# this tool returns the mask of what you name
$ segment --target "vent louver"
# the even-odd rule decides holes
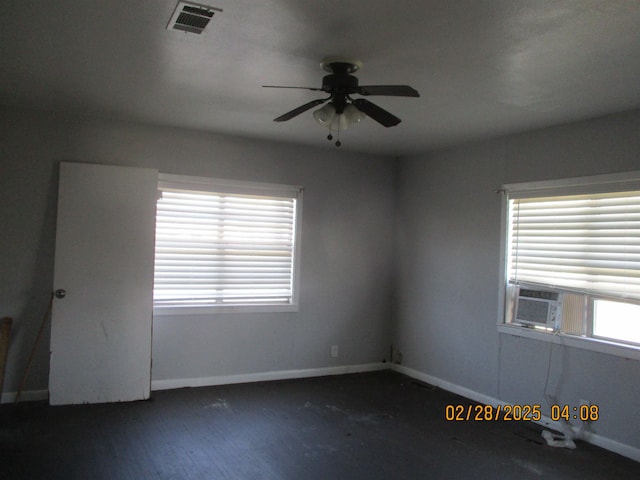
[[[215,14],[223,11],[218,8],[181,1],[178,4],[168,24],[167,29],[202,35],[205,29]]]

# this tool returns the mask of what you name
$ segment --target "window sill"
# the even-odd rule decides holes
[[[518,337],[527,338],[577,348],[584,349],[592,351],[640,361],[640,347],[629,345],[598,339],[581,337],[560,333],[550,333],[537,331],[519,326],[500,323],[497,325],[498,332]]]
[[[298,312],[298,305],[225,305],[223,306],[169,306],[161,307],[155,306],[153,309],[153,316],[177,316],[188,315],[192,316],[201,315],[209,315],[233,313],[259,313]]]

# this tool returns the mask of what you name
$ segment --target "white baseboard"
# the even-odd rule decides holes
[[[194,378],[159,380],[153,380],[151,384],[152,391],[189,387],[197,387],[279,380],[358,373],[385,370],[389,368],[389,364],[382,363],[365,364],[309,369],[278,371],[233,375]],[[47,400],[49,391],[45,390],[39,390],[23,391],[20,396],[20,402]],[[0,404],[14,403],[17,392],[5,392],[0,398]]]
[[[393,364],[390,369],[408,376],[480,403],[496,407],[499,405],[503,406],[508,404],[508,403],[441,379],[401,365]],[[591,432],[580,432],[579,427],[569,426],[576,438],[621,455],[636,461],[640,462],[640,449]],[[561,432],[565,431],[561,422],[551,420],[550,418],[543,416],[540,421],[534,422],[540,425]]]
[[[152,380],[152,391],[189,387],[196,387],[255,382],[304,378],[367,372],[391,369],[408,376],[483,404],[495,406],[504,405],[508,403],[453,383],[449,382],[402,365],[383,363],[365,364],[309,369],[278,371],[233,375],[180,379]],[[571,426],[572,431],[579,439],[634,460],[640,462],[640,449],[591,432],[580,432],[578,428]],[[21,392],[20,402],[47,400],[48,396],[48,390],[32,390]],[[560,422],[554,421],[544,416],[537,423],[545,427],[558,431],[563,431],[563,426]],[[7,392],[2,394],[0,403],[14,403],[17,392]]]
[[[189,387],[200,387],[265,381],[269,381],[337,375],[385,370],[389,369],[389,364],[385,363],[364,364],[308,369],[262,372],[256,373],[207,377],[153,380],[151,384],[151,390],[156,391]],[[48,390],[22,391],[20,398],[21,402],[48,400]],[[0,404],[14,403],[17,392],[5,392],[0,399]]]
[[[48,390],[37,390],[23,391],[20,395],[20,402],[47,400],[48,398]],[[7,403],[14,403],[17,393],[18,392],[8,392],[4,393],[0,399],[0,403],[4,404]]]
[[[389,365],[385,363],[373,363],[369,364],[365,364],[309,369],[277,371],[232,375],[226,375],[209,377],[189,378],[158,380],[153,380],[151,385],[152,391],[190,387],[198,387],[245,383],[292,379],[336,375],[355,373],[368,372],[388,369]]]

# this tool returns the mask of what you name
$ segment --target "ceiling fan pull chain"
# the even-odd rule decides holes
[[[338,121],[337,125],[337,129],[336,131],[337,135],[337,139],[335,143],[335,144],[337,147],[341,146],[340,135],[340,125]],[[332,130],[331,126],[329,126],[330,132],[327,137],[327,140],[331,141],[334,138],[332,134],[333,130]]]

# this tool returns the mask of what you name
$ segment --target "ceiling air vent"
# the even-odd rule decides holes
[[[221,9],[204,5],[181,1],[178,4],[168,24],[167,29],[202,35],[205,29],[213,17],[215,13],[222,13]]]

